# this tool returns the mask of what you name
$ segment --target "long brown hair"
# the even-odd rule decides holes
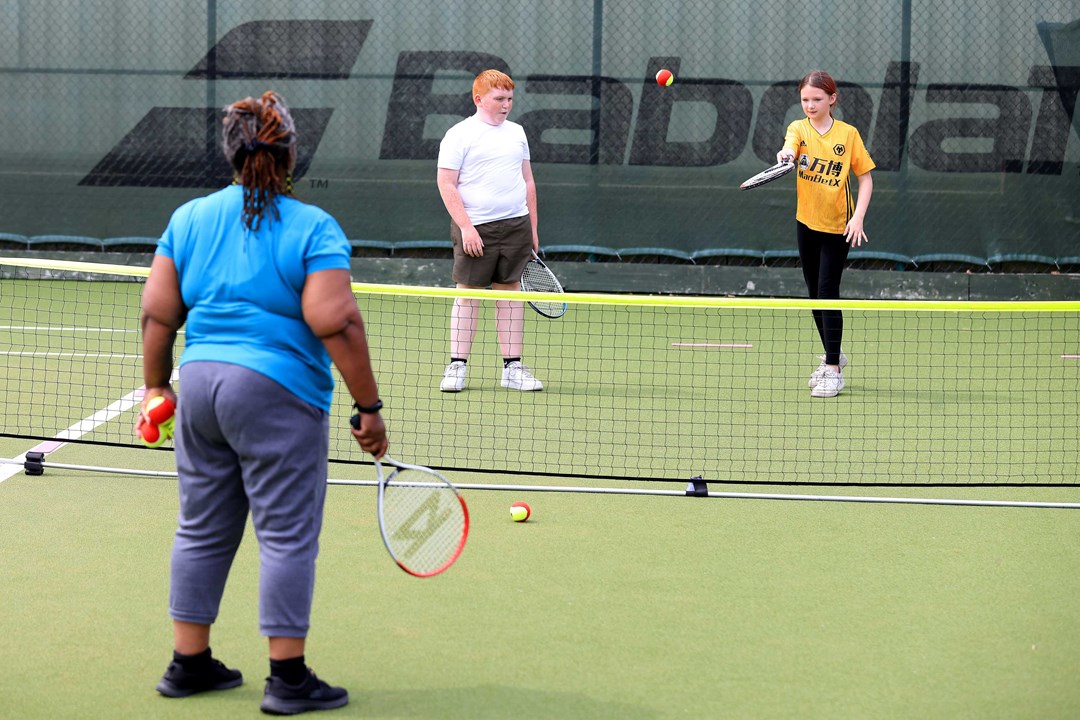
[[[798,90],[801,91],[804,87],[809,86],[820,89],[828,95],[837,95],[838,91],[837,84],[830,74],[821,70],[814,70],[805,75],[799,83]]]
[[[280,217],[275,202],[278,195],[291,195],[291,173],[296,161],[296,136],[295,125],[287,105],[276,92],[267,91],[258,99],[247,97],[226,107],[223,122],[223,152],[236,173],[237,182],[243,186],[243,222],[247,228],[257,231],[268,207],[272,211],[274,219]]]

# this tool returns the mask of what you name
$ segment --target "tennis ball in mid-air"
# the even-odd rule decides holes
[[[512,519],[516,522],[525,522],[531,515],[531,508],[527,503],[521,502],[512,503],[510,511]]]
[[[656,80],[659,85],[664,87],[671,86],[674,80],[674,77],[671,71],[667,69],[660,69],[656,75]]]

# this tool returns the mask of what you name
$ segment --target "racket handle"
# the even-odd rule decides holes
[[[378,413],[383,409],[383,403],[380,399],[370,406],[362,406],[355,402],[353,406],[357,412],[352,415],[350,419],[350,424],[354,429],[359,430],[361,426],[360,417],[361,413],[371,414]]]

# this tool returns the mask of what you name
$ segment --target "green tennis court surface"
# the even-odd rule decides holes
[[[823,488],[844,495],[1076,503],[1077,311],[852,309],[849,387],[835,402],[809,399],[805,379],[817,360],[807,308],[696,308],[573,303],[562,321],[530,319],[527,361],[547,385],[541,394],[501,390],[491,315],[483,316],[466,392],[447,396],[436,389],[445,357],[447,298],[361,292],[395,457],[442,466],[458,484],[515,484],[536,490],[465,490],[473,521],[469,542],[456,566],[432,581],[409,578],[392,563],[379,541],[372,487],[330,487],[308,659],[321,675],[350,689],[353,702],[334,716],[376,718],[1074,718],[1080,711],[1079,512],[1063,509],[806,502],[545,492],[550,486],[681,491],[690,474],[704,473],[710,489],[820,494],[827,473],[859,488]],[[255,717],[266,671],[265,641],[257,635],[257,547],[248,536],[237,560],[213,640],[215,654],[244,671],[246,683],[237,690],[179,701],[160,698],[153,690],[172,648],[167,605],[169,552],[177,509],[176,479],[49,468],[37,478],[0,466],[0,617],[0,715],[7,717]],[[139,375],[138,284],[3,279],[1,456],[11,458],[60,433],[111,445],[67,444],[48,454],[47,463],[172,471],[172,453],[130,447]],[[346,430],[347,405],[337,398],[331,446],[337,460],[360,460]],[[332,479],[372,480],[371,466],[332,463]],[[523,525],[508,517],[512,500],[529,501],[535,515]]]
[[[1076,672],[1080,664],[1079,513],[1067,510],[901,506],[470,491],[473,528],[465,552],[452,570],[433,580],[412,579],[393,565],[379,541],[373,489],[335,486],[329,492],[308,658],[320,674],[351,689],[352,702],[334,717],[395,718],[979,718],[1075,718],[1080,709]],[[8,718],[256,717],[266,668],[265,641],[257,635],[257,548],[250,534],[237,557],[213,640],[214,652],[245,672],[242,688],[178,701],[161,698],[153,691],[172,646],[167,609],[168,556],[177,507],[175,480],[47,470],[41,477],[14,476],[0,484],[0,556],[2,560],[0,705]],[[66,446],[55,460],[170,469],[170,455],[147,451]],[[512,523],[508,510],[513,499],[530,502],[535,516],[526,524]],[[1034,490],[985,490],[990,497],[1032,498]],[[1042,488],[1038,497],[1074,501],[1072,490]],[[5,457],[26,449],[14,440],[1,441]],[[347,477],[371,479],[370,467]],[[460,481],[489,480],[464,474]]]
[[[681,481],[700,475],[710,483],[875,486],[1077,486],[1075,468],[1080,462],[1080,358],[1080,303],[909,303],[893,301],[846,301],[847,387],[838,399],[811,399],[806,381],[821,352],[807,301],[571,295],[566,317],[547,321],[528,310],[524,360],[545,384],[543,392],[521,393],[500,388],[501,363],[494,325],[493,294],[481,301],[479,328],[464,393],[441,393],[438,387],[449,353],[451,290],[357,286],[397,457],[447,469],[515,475]],[[137,323],[140,282],[5,279],[6,302],[0,316],[0,386],[5,396],[0,428],[3,434],[46,440],[61,434],[87,441],[130,445],[141,374]],[[346,434],[331,443],[332,460],[359,463],[365,458]],[[340,382],[332,415],[344,425],[350,404]]]

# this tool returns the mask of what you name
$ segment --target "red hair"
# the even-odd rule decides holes
[[[502,72],[494,69],[489,69],[478,74],[474,80],[473,87],[473,96],[482,96],[487,94],[491,89],[496,88],[504,90],[513,90],[515,86],[513,80],[509,76]]]

